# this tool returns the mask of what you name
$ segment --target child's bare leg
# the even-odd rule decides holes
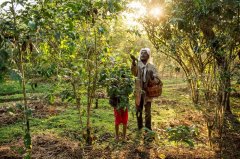
[[[118,140],[119,138],[119,125],[115,125],[115,131],[116,135],[115,139]]]
[[[126,136],[127,124],[123,124],[123,138],[125,141]]]

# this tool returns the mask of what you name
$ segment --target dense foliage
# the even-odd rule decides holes
[[[119,103],[117,103],[117,109],[125,109],[130,107],[129,99],[129,95],[133,92],[133,86],[134,82],[129,66],[120,65],[116,65],[116,66],[110,68],[106,70],[103,70],[100,77],[100,81],[107,89],[108,96],[113,98],[117,98],[119,99]]]

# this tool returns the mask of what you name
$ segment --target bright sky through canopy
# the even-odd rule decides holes
[[[10,2],[12,1],[6,0],[0,0],[0,5],[1,5],[5,2],[7,2],[6,1],[10,3],[7,3],[7,5],[2,8],[1,6],[0,11],[1,12],[5,12],[10,9],[11,3]],[[16,12],[17,12],[22,9],[24,9],[24,7],[20,4],[16,2],[14,2],[14,8]],[[25,2],[27,2],[33,5],[37,3],[36,2],[35,0],[25,0]]]
[[[144,6],[139,2],[133,2],[135,1],[132,2],[127,5],[129,9],[130,8],[135,10],[134,16],[135,14],[136,19],[138,16],[138,18],[145,15],[146,14],[146,10],[145,6]]]
[[[133,1],[128,4],[127,7],[129,10],[123,12],[122,14],[124,18],[124,23],[126,23],[127,27],[132,28],[136,28],[143,29],[142,25],[137,21],[142,17],[143,17],[147,15],[157,19],[163,14],[163,10],[161,6],[156,6],[152,8],[146,8],[141,2],[137,1]]]
[[[130,28],[135,27],[142,28],[141,24],[138,23],[140,22],[136,21],[141,17],[145,16],[147,12],[145,7],[139,2],[135,1],[132,2],[127,5],[127,8],[131,10],[132,11],[124,11],[122,14],[124,18],[124,22],[128,25],[126,26]]]

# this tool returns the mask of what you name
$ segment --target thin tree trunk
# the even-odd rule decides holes
[[[192,101],[194,104],[198,104],[199,100],[199,92],[197,84],[197,82],[192,80],[193,79],[189,79],[188,81],[191,89],[191,95]]]
[[[88,145],[92,145],[92,141],[90,129],[90,116],[91,106],[93,101],[94,95],[95,97],[95,92],[97,85],[98,66],[98,62],[97,47],[97,43],[96,30],[94,27],[94,48],[95,62],[95,66],[94,68],[95,72],[93,81],[91,80],[91,71],[89,68],[88,77],[89,77],[88,82],[89,80],[88,87],[88,99],[87,116],[88,116],[87,121],[87,143]],[[92,84],[92,86],[91,87],[91,82],[93,82]]]
[[[225,93],[225,107],[226,111],[231,113],[230,100],[230,92],[228,91],[226,92]],[[231,86],[231,82],[230,77],[226,79],[228,80],[226,82],[227,88],[230,88]]]
[[[95,100],[95,109],[98,109],[98,97],[96,97]]]
[[[21,50],[20,52],[21,56],[20,61],[21,70],[22,78],[22,89],[24,104],[25,119],[27,131],[28,133],[30,130],[28,115],[27,116],[28,112],[27,114],[28,109],[27,104],[26,89],[25,74],[24,70],[23,57]]]
[[[12,12],[13,16],[14,24],[14,30],[15,46],[17,47],[19,58],[19,69],[21,73],[22,79],[21,77],[22,87],[22,91],[24,103],[24,123],[26,124],[24,138],[24,143],[26,150],[26,156],[24,157],[30,158],[31,154],[31,147],[32,143],[31,142],[30,130],[29,117],[28,119],[29,112],[27,104],[26,89],[26,84],[25,77],[24,66],[23,53],[20,46],[19,41],[19,36],[17,32],[17,18],[16,13],[14,9],[14,1],[11,1]]]
[[[92,99],[91,94],[91,71],[89,67],[88,70],[89,68],[88,73],[88,81],[87,96],[87,133],[86,142],[88,145],[92,145],[91,135],[90,128],[90,119],[91,103],[91,97]]]
[[[79,120],[81,128],[83,129],[83,125],[81,113],[81,109],[80,100],[81,102],[80,96],[79,98],[76,90],[76,84],[74,83],[72,83],[73,91],[74,91],[74,95],[76,103],[76,106],[78,110],[79,114]]]

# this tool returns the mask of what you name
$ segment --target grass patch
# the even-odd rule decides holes
[[[66,111],[58,115],[43,119],[31,118],[30,120],[31,134],[36,134],[44,132],[48,132],[56,134],[60,136],[65,136],[70,137],[73,135],[70,133],[75,133],[73,134],[79,133],[78,138],[81,134],[81,129],[79,119],[79,115],[77,110],[71,107],[69,107]],[[106,109],[106,107],[104,107],[100,109],[93,109],[91,117],[91,124],[94,129],[93,130],[94,133],[98,133],[98,135],[101,135],[106,132],[113,132],[114,130],[114,120],[113,111],[109,105],[109,109]],[[0,129],[0,143],[10,142],[12,139],[16,139],[16,137],[21,136],[23,132],[21,122],[5,126],[1,128]],[[82,116],[83,122],[85,128],[86,122],[86,115]],[[102,103],[106,103],[106,101]],[[72,138],[76,138],[76,135],[75,137]]]
[[[176,148],[183,147],[189,147],[181,143],[178,145],[174,142],[169,142],[167,137],[166,130],[171,124],[174,126],[184,125],[185,121],[191,125],[195,125],[200,127],[201,142],[197,143],[195,148],[205,146],[207,150],[208,148],[206,144],[207,135],[202,120],[197,118],[198,113],[196,107],[194,107],[187,92],[179,91],[187,86],[185,81],[181,79],[175,79],[171,80],[163,80],[164,86],[163,95],[159,98],[154,100],[152,104],[152,127],[160,139],[156,141],[156,142],[159,147],[172,147]],[[46,133],[54,134],[61,138],[65,138],[83,142],[82,131],[79,120],[79,114],[74,103],[66,107],[64,111],[56,115],[41,119],[35,118],[31,118],[30,122],[31,130],[31,135],[43,134]],[[95,109],[95,101],[93,101],[91,115],[91,134],[97,138],[95,146],[99,149],[100,145],[104,148],[114,142],[114,137],[115,131],[113,109],[109,104],[107,99],[98,99],[98,109]],[[21,121],[13,124],[1,127],[0,130],[0,144],[7,143],[22,136],[23,133]],[[135,113],[134,97],[130,102],[131,103],[131,107],[129,111],[129,123],[127,133],[128,138],[131,143],[135,144],[135,138],[137,138],[137,123]],[[62,87],[53,85],[46,88],[49,85],[45,84],[42,88],[38,87],[38,91],[46,93],[51,93],[53,90],[49,88],[54,88],[54,92],[54,93],[59,92],[65,88],[72,88],[68,86]],[[84,129],[86,125],[86,117],[87,101],[85,95],[81,100],[82,117]],[[235,103],[234,112],[237,113],[239,112],[237,105],[239,99],[234,98],[233,102]],[[138,140],[139,145],[143,144],[143,134]],[[15,95],[10,97],[13,98],[19,95]],[[122,128],[120,128],[120,132],[122,132]]]
[[[163,79],[162,81],[164,86],[168,86],[171,85],[171,86],[179,84],[179,85],[187,82],[185,81],[187,80],[185,80],[181,78],[173,78],[169,79]]]
[[[19,94],[22,94],[22,89],[21,84],[17,81],[13,81],[9,80],[11,81],[7,81],[3,83],[0,83],[0,87],[1,93],[0,91],[0,96]],[[37,87],[33,90],[30,84],[26,84],[26,92],[29,93],[44,93],[49,92],[52,88],[53,90],[53,86],[52,84],[44,83],[39,83]]]
[[[42,119],[35,118],[31,118],[30,123],[31,130],[31,134],[36,134],[44,132],[48,132],[56,134],[60,136],[66,136],[74,139],[78,139],[81,134],[81,127],[80,127],[78,110],[76,110],[75,105],[72,107],[68,107],[64,112],[57,115]],[[106,133],[111,133],[113,136],[115,131],[113,109],[109,104],[107,99],[99,99],[98,103],[99,107],[98,109],[94,109],[95,103],[92,104],[91,121],[92,133],[95,135],[100,136]],[[174,106],[164,105],[160,107],[153,103],[152,104],[152,117],[153,122],[157,123],[168,122],[172,117],[173,119],[176,115]],[[14,124],[5,126],[0,129],[0,133],[5,135],[0,138],[0,143],[10,141],[18,136],[21,136],[20,132],[23,132],[21,123],[16,123]],[[134,98],[129,102],[131,102],[131,107],[129,111],[129,126],[128,133],[131,134],[137,129],[137,124],[135,115],[135,111]],[[83,97],[81,101],[82,109],[82,119],[85,128],[86,124],[86,97]],[[47,84],[39,85],[39,87],[35,90],[38,92],[45,92],[45,94],[50,91],[54,87]],[[21,89],[18,82],[9,82],[3,86],[6,87],[5,93],[11,90],[9,85],[13,85],[12,89],[16,90]],[[161,98],[171,98],[173,94],[174,89],[165,89]],[[183,80],[175,79],[172,81],[164,80],[164,86],[182,83],[184,84]],[[10,98],[16,98],[22,96],[19,94],[11,95]],[[56,90],[60,90],[64,87],[56,86]],[[182,99],[181,95],[176,97],[178,97]],[[31,89],[28,85],[28,90]],[[178,92],[174,92],[175,95]],[[29,96],[32,94],[28,94]]]
[[[10,142],[15,139],[20,137],[24,135],[23,134],[22,124],[23,123],[20,122],[10,125],[2,127],[0,127],[0,145],[4,143],[6,143]]]

